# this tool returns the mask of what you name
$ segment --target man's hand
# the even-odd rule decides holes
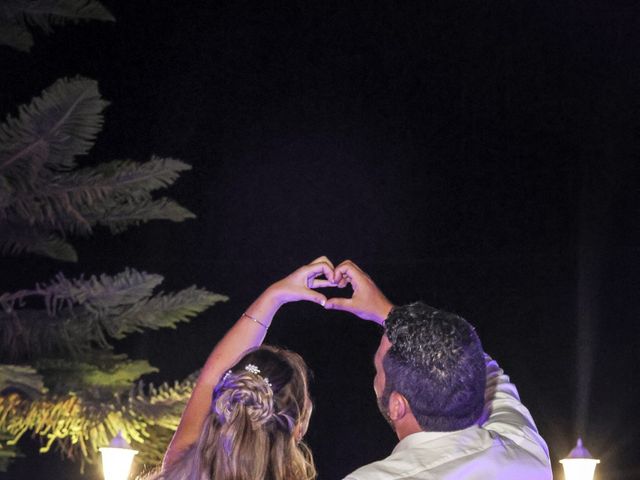
[[[363,319],[373,321],[383,326],[383,324],[393,306],[376,285],[369,276],[350,260],[346,260],[335,268],[333,274],[333,280],[339,288],[344,288],[347,284],[351,284],[353,289],[353,294],[351,298],[332,298],[326,301],[325,308],[330,309],[347,311]]]

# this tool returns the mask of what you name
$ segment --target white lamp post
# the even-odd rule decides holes
[[[134,457],[139,451],[131,449],[129,445],[119,432],[117,436],[112,440],[108,447],[103,447],[99,449],[102,455],[102,459],[104,480],[128,480],[130,473],[132,462]]]
[[[593,480],[596,466],[601,461],[597,459],[594,459],[588,450],[583,446],[581,437],[577,439],[577,444],[565,459],[560,460],[564,470],[565,480]]]

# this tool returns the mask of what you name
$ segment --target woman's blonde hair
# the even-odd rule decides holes
[[[316,478],[316,471],[310,450],[301,440],[307,429],[312,407],[307,388],[308,380],[306,364],[298,354],[277,347],[263,346],[249,352],[220,380],[213,393],[211,409],[206,419],[198,442],[170,467],[152,478],[165,480],[311,480]]]

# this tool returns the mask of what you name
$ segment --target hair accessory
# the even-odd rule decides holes
[[[228,376],[232,374],[232,370],[228,370],[224,375],[222,378],[222,382],[224,382],[227,378]]]
[[[266,325],[260,321],[256,318],[244,312],[242,315],[250,319],[259,325],[266,329],[268,329],[270,325]]]
[[[252,364],[248,364],[245,366],[245,370],[249,372],[257,375],[260,374],[261,371],[260,370],[256,365]]]
[[[256,365],[252,364],[248,364],[245,366],[245,370],[253,374],[260,376],[261,371]],[[267,377],[261,377],[266,384],[270,387],[272,387],[272,385]]]

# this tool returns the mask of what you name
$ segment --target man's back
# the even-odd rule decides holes
[[[423,480],[427,479],[450,480],[530,480],[546,480],[552,478],[547,446],[538,432],[529,412],[520,402],[516,388],[493,360],[487,358],[487,384],[485,413],[479,425],[452,432],[418,432],[404,438],[396,447],[391,455],[385,459],[365,466],[348,475],[345,480]]]
[[[552,476],[547,445],[540,435],[528,410],[521,402],[516,388],[494,361],[484,354],[481,343],[474,328],[462,317],[418,302],[398,307],[393,306],[371,279],[353,262],[346,260],[333,270],[339,288],[349,283],[353,286],[353,297],[328,299],[324,308],[343,310],[380,325],[385,329],[374,359],[376,373],[373,384],[380,410],[392,426],[401,441],[389,457],[356,470],[344,480],[444,479],[468,480],[483,479],[551,480]]]

